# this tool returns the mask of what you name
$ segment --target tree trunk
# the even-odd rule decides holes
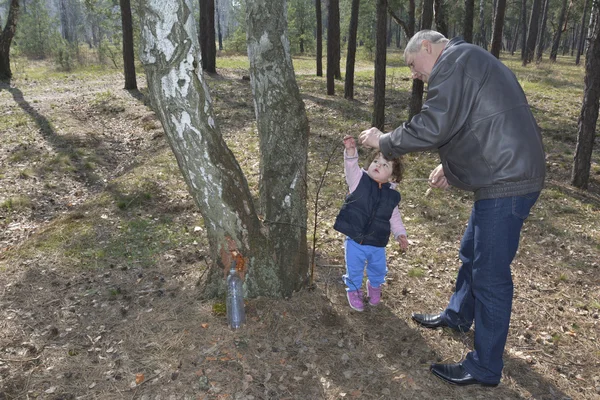
[[[386,68],[386,44],[387,0],[378,0],[376,12],[377,13],[376,30],[376,51],[375,66],[374,89],[374,106],[372,120],[372,125],[383,131],[384,127],[385,117],[385,102]]]
[[[485,26],[485,0],[480,0],[479,11],[479,30],[477,44],[481,47],[487,49],[487,44]]]
[[[339,0],[329,0],[328,21],[327,50],[327,95],[335,95],[335,79],[341,79],[340,62],[340,25]]]
[[[541,26],[538,36],[537,46],[536,61],[537,63],[541,62],[544,48],[545,46],[545,34],[547,21],[548,11],[550,0],[544,0],[543,12]]]
[[[316,76],[323,77],[322,62],[322,34],[323,30],[322,23],[322,17],[321,0],[315,0],[316,8],[316,21],[317,25],[316,30]]]
[[[498,0],[496,6],[496,10],[494,14],[495,15],[493,25],[492,40],[490,52],[497,58],[499,58],[500,53],[502,46],[503,31],[504,21],[506,6],[506,0]]]
[[[223,38],[221,26],[221,19],[219,11],[218,2],[220,0],[215,0],[215,9],[217,24],[217,31],[219,51],[223,51]]]
[[[261,143],[261,189],[269,191],[261,194],[264,210],[264,224],[260,221],[246,180],[239,165],[224,140],[216,123],[209,92],[201,70],[198,37],[194,25],[189,22],[193,16],[191,0],[147,0],[143,2],[141,59],[146,71],[149,93],[190,192],[203,216],[210,246],[211,265],[203,291],[205,297],[223,296],[225,292],[225,277],[235,252],[246,262],[238,266],[245,281],[248,297],[263,296],[287,296],[301,287],[307,276],[306,219],[306,171],[308,126],[305,112],[295,81],[285,28],[284,4],[270,1],[267,6],[249,2],[247,12],[250,71],[256,108],[257,122]]]
[[[133,39],[133,34],[132,17],[130,4],[130,0],[120,0],[120,4],[123,36],[123,54],[124,68],[125,84],[124,89],[129,90],[137,89],[135,66],[134,48]]]
[[[409,120],[415,115],[421,111],[423,100],[423,94],[424,84],[421,80],[415,79],[413,80],[411,98],[409,106]],[[433,21],[433,0],[423,0],[422,8],[421,23],[421,29],[430,29],[432,25]]]
[[[465,0],[465,13],[463,27],[463,37],[466,42],[473,43],[473,29],[474,7],[474,0]]]
[[[59,6],[60,8],[60,18],[62,34],[63,38],[69,43],[73,43],[73,38],[71,29],[71,25],[69,15],[70,8],[68,4],[67,5],[67,0],[60,0]]]
[[[572,185],[586,190],[588,186],[591,164],[593,147],[596,134],[596,127],[600,102],[600,68],[596,67],[600,64],[600,13],[599,9],[600,5],[598,0],[594,0],[592,6],[589,35],[589,46],[586,55],[586,69],[584,95],[581,112],[578,123],[578,137],[574,159],[571,181]]]
[[[516,25],[515,26],[515,31],[513,36],[513,40],[510,51],[513,56],[517,48],[520,31],[521,27],[521,23],[522,13],[519,13],[519,19]]]
[[[585,34],[585,22],[588,4],[589,0],[584,0],[584,8],[582,17],[581,28],[578,46],[578,52],[577,52],[575,64],[579,65],[580,61],[580,57],[583,51],[584,45],[586,41]]]
[[[525,66],[533,60],[534,55],[535,51],[535,47],[538,35],[539,23],[539,19],[541,4],[541,0],[533,0],[532,8],[531,12],[528,32],[528,36],[526,44],[526,50],[525,57],[523,60],[523,66]]]
[[[355,61],[357,42],[357,32],[360,0],[352,0],[351,13],[348,38],[348,46],[346,63],[345,88],[344,97],[347,99],[353,99],[354,89],[354,77]]]
[[[521,42],[521,60],[524,61],[526,57],[527,39],[527,0],[522,0],[521,15],[521,35],[522,33]]]
[[[216,73],[216,51],[215,28],[214,19],[215,21],[215,0],[199,0],[200,12],[200,25],[199,30],[200,46],[202,58],[202,66],[203,70],[209,73]]]
[[[553,43],[550,56],[550,61],[555,62],[557,57],[558,51],[560,45],[561,35],[564,28],[566,12],[567,8],[567,0],[563,0],[556,31],[553,39]]]
[[[446,0],[434,0],[435,23],[437,31],[444,35],[444,36],[448,37],[447,13],[446,11],[447,7]]]
[[[4,81],[8,81],[12,78],[12,74],[10,64],[10,47],[16,31],[18,17],[19,15],[19,0],[11,0],[7,21],[5,26],[0,36],[0,80]]]

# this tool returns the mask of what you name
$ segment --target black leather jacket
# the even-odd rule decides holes
[[[460,37],[449,41],[433,68],[429,78],[428,95],[420,113],[390,133],[382,135],[379,142],[381,151],[389,158],[415,151],[438,149],[446,178],[452,186],[475,192],[475,200],[521,195],[542,190],[545,174],[545,156],[540,133],[522,89],[512,71],[488,52],[478,46],[466,43]]]

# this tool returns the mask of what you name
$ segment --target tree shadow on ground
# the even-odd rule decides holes
[[[12,87],[7,84],[0,84],[0,90],[5,90],[11,93],[16,104],[28,115],[35,121],[41,135],[52,147],[59,157],[64,157],[75,173],[76,179],[84,183],[89,186],[97,185],[99,178],[91,171],[84,158],[76,151],[78,146],[82,144],[80,138],[73,136],[61,136],[54,129],[52,124],[47,117],[39,113],[25,98],[22,91],[16,87]],[[44,169],[46,167],[42,166],[38,168]],[[94,148],[94,143],[90,145]]]

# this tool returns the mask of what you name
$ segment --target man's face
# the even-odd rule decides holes
[[[408,53],[405,60],[411,71],[412,78],[421,80],[426,83],[428,83],[429,77],[436,61],[433,56],[431,43],[426,40],[424,40],[419,51],[415,53]]]

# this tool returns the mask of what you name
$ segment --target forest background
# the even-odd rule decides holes
[[[405,254],[392,245],[388,250],[389,273],[382,306],[360,314],[348,310],[340,278],[343,271],[343,239],[331,227],[346,190],[341,163],[341,138],[372,126],[375,114],[378,1],[360,1],[353,100],[347,99],[345,80],[333,78],[333,95],[328,77],[318,76],[316,1],[287,1],[287,23],[295,74],[309,122],[307,183],[309,253],[315,256],[310,283],[286,298],[257,297],[247,300],[248,325],[232,333],[225,323],[223,298],[207,299],[201,289],[213,262],[206,224],[185,182],[149,94],[145,76],[135,76],[137,89],[125,89],[122,5],[107,1],[20,1],[20,14],[10,52],[11,79],[0,85],[0,399],[32,398],[49,399],[181,399],[449,398],[592,399],[600,397],[600,347],[598,343],[600,303],[600,162],[592,153],[584,190],[573,186],[573,167],[584,100],[587,46],[595,34],[596,1],[537,1],[536,58],[523,63],[535,3],[507,2],[500,57],[518,76],[541,128],[547,153],[548,184],[524,229],[521,248],[514,263],[515,302],[502,385],[496,389],[450,387],[433,378],[428,371],[430,361],[459,361],[472,345],[472,334],[458,335],[446,330],[423,331],[410,320],[410,312],[440,310],[451,293],[459,262],[456,251],[470,211],[469,193],[428,191],[423,181],[437,161],[436,153],[407,155],[401,207],[412,245]],[[248,69],[245,1],[215,1],[215,73],[205,74],[224,139],[241,166],[253,196],[259,197],[261,152]],[[391,129],[409,118],[415,88],[401,56],[407,35],[401,24],[423,14],[428,4],[444,6],[433,23],[435,29],[445,23],[449,36],[465,35],[470,20],[473,42],[490,49],[497,2],[479,2],[477,12],[468,13],[474,2],[390,2],[386,15],[384,128]],[[339,1],[340,66],[347,60],[352,3]],[[140,5],[132,4],[132,35],[136,54],[140,39]],[[327,58],[331,2],[323,2],[324,62]],[[12,2],[0,5],[0,26],[5,27]],[[193,18],[200,19],[200,2]],[[143,70],[136,56],[135,70]]]

